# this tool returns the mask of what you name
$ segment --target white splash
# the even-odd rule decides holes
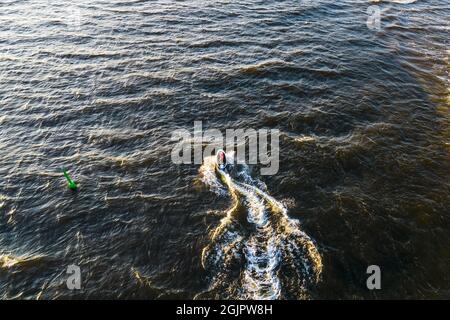
[[[277,299],[282,297],[282,282],[278,274],[281,266],[287,264],[296,271],[299,281],[300,291],[305,291],[307,286],[318,281],[322,270],[321,258],[313,242],[301,229],[298,221],[290,218],[287,214],[287,209],[279,202],[267,193],[265,184],[251,177],[248,167],[244,166],[232,175],[216,170],[215,157],[207,157],[200,169],[201,180],[219,195],[229,194],[234,201],[232,208],[228,210],[227,214],[221,221],[218,227],[213,231],[210,244],[203,250],[202,263],[205,268],[213,273],[210,290],[223,286],[227,297],[243,299]],[[235,280],[238,288],[232,289],[229,278],[237,264],[242,269]],[[246,214],[247,228],[246,230],[237,217],[243,208]],[[233,156],[227,153],[227,158]]]

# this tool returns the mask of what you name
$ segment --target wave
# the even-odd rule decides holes
[[[294,295],[298,298],[308,298],[308,289],[319,281],[322,269],[321,257],[312,239],[300,229],[299,221],[290,218],[284,205],[268,194],[264,183],[251,177],[248,167],[244,165],[234,167],[231,174],[215,171],[215,157],[206,157],[200,171],[202,181],[209,186],[211,190],[222,196],[227,194],[231,196],[233,204],[212,234],[210,243],[202,250],[202,266],[211,273],[211,281],[208,291],[217,294],[220,298],[243,299],[279,299],[289,296],[288,284],[295,286]],[[289,279],[283,278],[282,268],[289,275]]]
[[[418,0],[371,0],[369,1],[374,3],[381,2],[389,2],[403,4],[410,4],[415,2]]]
[[[43,255],[33,255],[27,256],[25,255],[21,256],[17,256],[5,254],[0,254],[0,268],[4,269],[8,269],[13,267],[17,267],[22,266],[20,267],[32,266],[43,261],[43,260],[47,259],[47,257]]]

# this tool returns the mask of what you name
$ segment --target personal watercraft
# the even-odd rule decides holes
[[[217,169],[225,172],[227,169],[228,164],[227,159],[225,152],[221,149],[219,149],[216,156],[217,165]]]

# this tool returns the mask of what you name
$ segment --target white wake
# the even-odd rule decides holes
[[[200,169],[200,175],[203,182],[219,195],[230,195],[233,201],[233,205],[212,233],[210,244],[204,248],[202,255],[202,263],[205,269],[211,272],[212,276],[210,290],[217,291],[220,297],[242,299],[278,299],[283,297],[283,282],[279,272],[281,268],[286,267],[294,271],[296,289],[303,297],[308,287],[318,281],[322,270],[321,256],[310,237],[300,230],[299,221],[288,217],[286,207],[267,193],[265,185],[261,182],[251,177],[245,164],[232,175],[215,170],[215,157],[207,157]]]

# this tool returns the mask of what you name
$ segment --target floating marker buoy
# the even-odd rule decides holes
[[[77,190],[77,188],[78,188],[76,183],[72,180],[67,171],[68,170],[63,170],[63,173],[64,175],[67,180],[68,184],[68,188],[72,190]]]

